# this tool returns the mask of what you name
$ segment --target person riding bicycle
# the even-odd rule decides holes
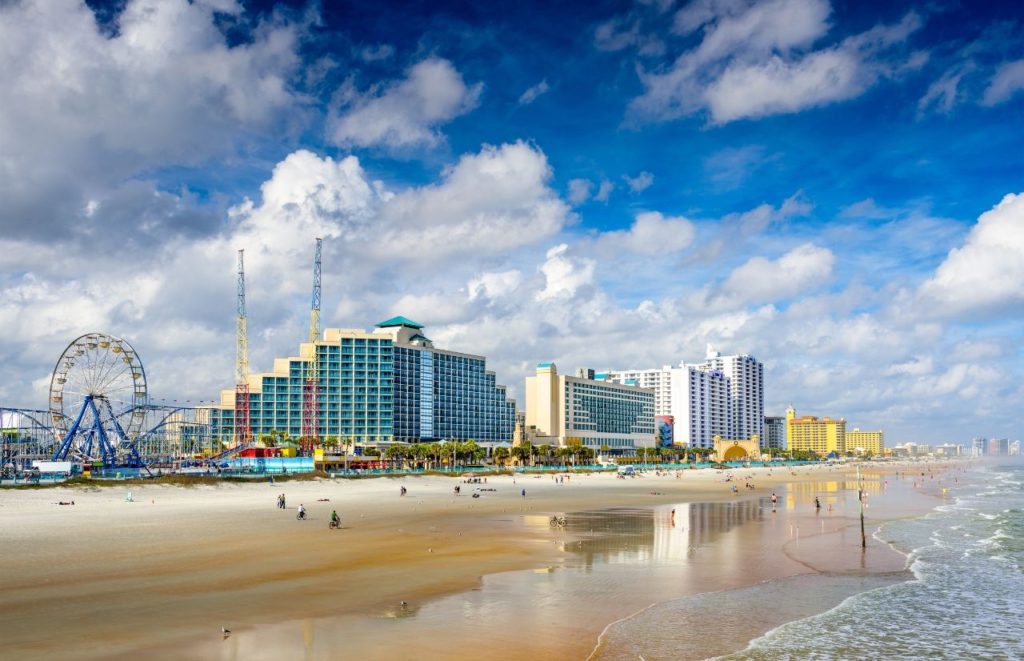
[[[298,517],[302,519],[306,518],[306,509],[305,509],[303,504],[300,504],[298,508]]]
[[[336,510],[332,510],[331,517],[330,516],[331,523],[340,526],[340,518],[337,513]]]

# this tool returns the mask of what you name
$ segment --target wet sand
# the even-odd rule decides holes
[[[467,647],[475,658],[587,657],[607,625],[656,603],[705,592],[737,589],[768,580],[816,572],[843,575],[902,571],[905,559],[874,539],[862,555],[856,514],[850,504],[853,469],[816,467],[796,470],[736,469],[740,494],[733,495],[722,471],[685,471],[683,475],[619,480],[610,475],[573,476],[563,485],[545,476],[493,477],[481,485],[462,484],[462,496],[451,494],[457,479],[436,477],[347,480],[189,488],[152,486],[133,490],[134,503],[125,502],[126,488],[0,491],[0,550],[5,570],[0,576],[0,635],[5,656],[58,658],[402,658],[446,658]],[[899,481],[869,475],[869,533],[882,520],[922,513],[936,504],[934,497]],[[342,515],[342,531],[326,529],[331,507]],[[550,513],[568,513],[565,530],[549,526]],[[294,508],[302,501],[310,512],[310,521],[296,521]],[[276,494],[287,493],[289,510],[274,507]],[[818,514],[810,503],[817,494],[826,508]],[[781,499],[773,514],[768,498],[774,490]],[[742,477],[749,475],[757,489],[744,489]],[[475,486],[496,490],[471,498]],[[397,496],[402,483],[410,490],[404,498]],[[74,499],[75,507],[52,504]],[[234,632],[225,640],[222,625]]]

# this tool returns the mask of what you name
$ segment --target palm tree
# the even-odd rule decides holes
[[[500,446],[493,450],[492,457],[495,464],[501,466],[507,461],[511,454],[508,448]]]

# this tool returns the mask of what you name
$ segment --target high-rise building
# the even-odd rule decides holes
[[[515,421],[515,402],[507,397],[505,387],[497,384],[494,373],[487,370],[485,357],[439,349],[424,335],[422,326],[400,316],[377,324],[372,333],[356,329],[325,329],[322,341],[301,344],[298,356],[275,359],[273,372],[250,375],[250,424],[255,437],[279,431],[296,438],[301,435],[303,385],[314,355],[319,364],[318,438],[363,443],[394,441],[416,442],[444,439],[474,440],[482,442],[511,440]],[[233,438],[234,390],[224,390],[219,405],[211,409],[211,435],[225,444]]]
[[[727,438],[748,439],[755,435],[764,440],[764,405],[763,364],[750,355],[723,356],[712,346],[708,344],[706,360],[703,365],[705,369],[719,371],[729,379],[733,435]]]
[[[526,431],[534,436],[535,442],[562,446],[579,444],[600,451],[606,447],[608,452],[631,454],[638,448],[655,446],[654,392],[650,389],[580,376],[559,375],[553,362],[542,362],[537,367],[535,375],[526,378]]]
[[[851,431],[847,431],[845,437],[845,445],[846,451],[851,451],[858,454],[869,453],[874,456],[879,456],[883,454],[884,444],[884,433],[882,430],[874,431],[861,431],[858,427]]]
[[[762,447],[766,447],[763,416],[763,364],[748,355],[722,356],[709,345],[705,362],[692,364],[682,363],[677,367],[667,366],[657,369],[610,371],[596,374],[597,378],[625,384],[633,384],[653,390],[655,395],[655,410],[657,415],[670,416],[674,419],[675,443],[697,447],[711,448],[713,437],[717,435],[725,438],[748,439],[755,435],[762,439]]]
[[[779,416],[766,416],[764,425],[765,429],[765,439],[764,448],[777,449],[787,449],[786,422],[786,418]]]
[[[789,451],[812,451],[820,456],[824,456],[834,452],[840,455],[844,454],[846,450],[846,420],[841,418],[837,419],[828,417],[820,418],[813,416],[796,417],[795,409],[791,405],[787,410],[786,418],[787,444]]]

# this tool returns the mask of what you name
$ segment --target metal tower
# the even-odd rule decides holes
[[[247,321],[245,301],[244,249],[239,249],[238,254],[237,296],[236,351],[236,364],[235,375],[236,387],[234,427],[236,449],[249,445],[252,441],[252,434],[250,420],[250,398],[247,331]]]
[[[304,450],[309,453],[318,441],[318,420],[319,363],[317,343],[321,338],[320,320],[321,304],[321,258],[322,238],[316,238],[314,261],[312,298],[309,331],[309,341],[312,351],[307,369],[303,392],[302,435],[301,442]]]

